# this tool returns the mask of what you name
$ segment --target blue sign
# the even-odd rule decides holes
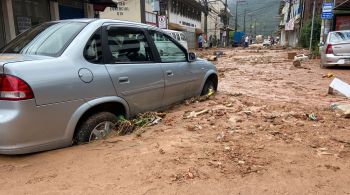
[[[333,11],[334,3],[330,2],[331,3],[323,3],[322,14],[321,13],[321,18],[325,20],[332,19],[333,17]]]

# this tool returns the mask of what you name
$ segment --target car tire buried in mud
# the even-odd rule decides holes
[[[101,112],[92,115],[89,117],[79,125],[74,136],[73,143],[78,145],[80,144],[87,143],[92,141],[101,139],[105,138],[113,131],[118,120],[117,116],[109,112]]]
[[[216,92],[216,89],[215,84],[213,80],[207,80],[203,88],[201,95],[202,96],[209,94],[210,91],[212,91]]]

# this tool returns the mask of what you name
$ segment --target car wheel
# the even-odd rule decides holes
[[[208,94],[212,91],[216,92],[214,91],[216,91],[214,82],[212,81],[214,80],[207,80],[202,91],[201,96],[207,95]]]
[[[74,137],[73,142],[74,144],[78,144],[87,143],[92,141],[101,139],[105,138],[113,131],[118,120],[116,116],[116,115],[113,114],[109,112],[100,112],[89,117],[83,122],[81,124],[78,128]]]

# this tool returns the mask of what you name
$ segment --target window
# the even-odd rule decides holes
[[[86,60],[92,63],[102,63],[102,48],[101,33],[101,29],[99,29],[89,40],[84,50],[84,56]]]
[[[341,32],[337,32],[331,33],[330,40],[331,43],[347,42],[350,42],[350,31],[345,31]]]
[[[78,22],[52,22],[50,23],[45,23],[25,32],[18,36],[2,49],[1,53],[13,53],[33,55],[42,55],[56,57],[60,55],[75,37],[86,25],[86,23]]]
[[[183,49],[170,40],[170,38],[164,34],[159,32],[153,31],[151,31],[151,35],[153,39],[159,54],[162,62],[182,62],[187,61],[186,53],[183,50]]]
[[[125,28],[113,28],[108,31],[108,48],[110,52],[111,58],[112,63],[129,62],[146,62],[153,61],[153,57],[145,36],[143,32],[139,30],[135,29]]]

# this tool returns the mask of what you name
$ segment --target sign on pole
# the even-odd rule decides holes
[[[323,5],[321,17],[324,20],[328,20],[333,18],[333,11],[334,3],[332,2],[328,3],[323,3]]]
[[[158,22],[159,24],[158,25],[160,29],[167,29],[167,20],[166,16],[158,16]]]

